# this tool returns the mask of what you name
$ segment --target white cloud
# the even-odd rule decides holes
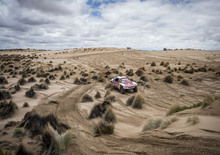
[[[41,48],[58,49],[80,47],[98,47],[102,46],[121,47],[131,47],[139,49],[162,49],[163,47],[170,48],[191,48],[214,49],[220,49],[220,4],[218,0],[192,0],[187,2],[179,0],[182,3],[171,3],[170,0],[147,0],[142,2],[139,0],[129,0],[106,4],[101,0],[95,0],[103,3],[98,7],[92,7],[87,5],[86,1],[76,0],[53,1],[45,0],[17,0],[0,0],[0,48]],[[93,12],[98,13],[92,15]]]

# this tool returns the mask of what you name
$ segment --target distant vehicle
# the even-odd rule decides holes
[[[111,81],[113,84],[115,88],[119,89],[119,91],[123,94],[124,94],[126,90],[134,90],[132,91],[136,92],[138,91],[137,84],[137,83],[131,80],[125,76],[118,76],[114,77]]]

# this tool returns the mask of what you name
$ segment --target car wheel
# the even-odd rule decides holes
[[[125,89],[122,87],[120,87],[120,91],[123,95],[125,93]]]
[[[138,90],[138,88],[136,86],[133,90],[135,91],[133,92],[137,92]]]

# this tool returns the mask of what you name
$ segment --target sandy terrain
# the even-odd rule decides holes
[[[1,59],[7,54],[12,56],[14,54],[34,56],[31,60],[29,57],[24,58],[20,61],[15,61],[14,65],[21,66],[17,70],[12,67],[12,71],[18,71],[28,67],[34,69],[37,73],[42,70],[52,75],[57,79],[51,80],[47,90],[36,90],[37,96],[34,98],[25,97],[25,93],[30,87],[46,77],[36,77],[36,72],[24,78],[35,77],[37,81],[32,83],[28,82],[21,86],[21,90],[12,95],[12,100],[17,104],[18,109],[10,118],[0,119],[0,149],[15,151],[17,146],[21,143],[25,145],[36,154],[40,154],[40,138],[36,137],[32,138],[27,134],[21,137],[13,137],[14,128],[20,123],[26,113],[33,110],[43,116],[50,114],[54,114],[60,122],[68,125],[73,136],[71,145],[67,151],[67,154],[173,154],[220,154],[220,51],[183,50],[169,51],[143,51],[109,48],[86,48],[60,51],[39,51],[35,50],[5,51],[0,51]],[[93,106],[104,101],[104,96],[107,90],[105,87],[111,78],[119,74],[126,75],[126,70],[132,69],[135,71],[142,67],[145,69],[143,75],[148,79],[145,82],[140,80],[140,77],[135,74],[129,77],[135,81],[139,81],[138,89],[138,93],[128,92],[122,95],[118,90],[112,89],[110,94],[115,96],[116,100],[110,104],[117,120],[114,124],[114,133],[110,135],[102,135],[94,138],[93,127],[101,118],[91,119],[87,119]],[[207,96],[215,98],[213,102],[204,108],[198,107],[188,109],[169,115],[166,114],[172,106],[176,104],[182,106],[191,106],[205,100]],[[162,130],[161,127],[151,130],[143,132],[143,128],[149,120],[159,119],[165,121],[173,118],[177,119]],[[127,98],[139,93],[143,97],[145,102],[142,109],[136,109],[126,105]],[[18,74],[13,78],[9,71],[4,72],[2,67],[1,75],[7,78],[8,84],[1,85],[1,90],[8,90],[15,85],[22,76]],[[85,77],[90,83],[80,85],[74,84],[74,79],[82,77],[82,73],[89,73]],[[91,78],[95,75],[100,76],[108,71],[112,73],[105,78],[105,82],[100,82]],[[85,93],[93,97],[93,101],[82,103],[81,100]],[[174,79],[172,83],[167,83],[163,80],[166,75],[171,75]],[[192,68],[196,69],[204,67],[207,71],[195,71],[189,74],[187,71]],[[199,120],[194,124],[186,123],[190,117],[195,117]],[[17,125],[5,128],[5,124],[10,121],[17,121]],[[189,82],[189,86],[181,84],[178,75]],[[5,61],[1,60],[1,64],[5,69],[10,66]],[[162,62],[169,62],[169,68],[159,65]],[[58,70],[48,71],[58,66],[62,66],[62,70]],[[94,97],[98,90],[102,97],[98,99]],[[53,99],[59,104],[52,104],[48,102]],[[24,101],[28,103],[29,107],[23,108]],[[30,60],[28,64],[21,65],[25,60]],[[69,75],[67,78],[59,79],[62,75]],[[119,73],[113,73],[112,68],[116,69]],[[152,61],[156,63],[156,66],[151,66]],[[186,68],[180,71],[179,68]],[[11,56],[9,61],[13,61]]]

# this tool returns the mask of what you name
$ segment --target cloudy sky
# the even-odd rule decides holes
[[[60,49],[86,47],[130,47],[138,49],[144,49],[153,50],[165,48],[188,48],[211,49],[220,49],[220,0],[0,0],[0,49],[9,48],[26,48],[49,49]]]

